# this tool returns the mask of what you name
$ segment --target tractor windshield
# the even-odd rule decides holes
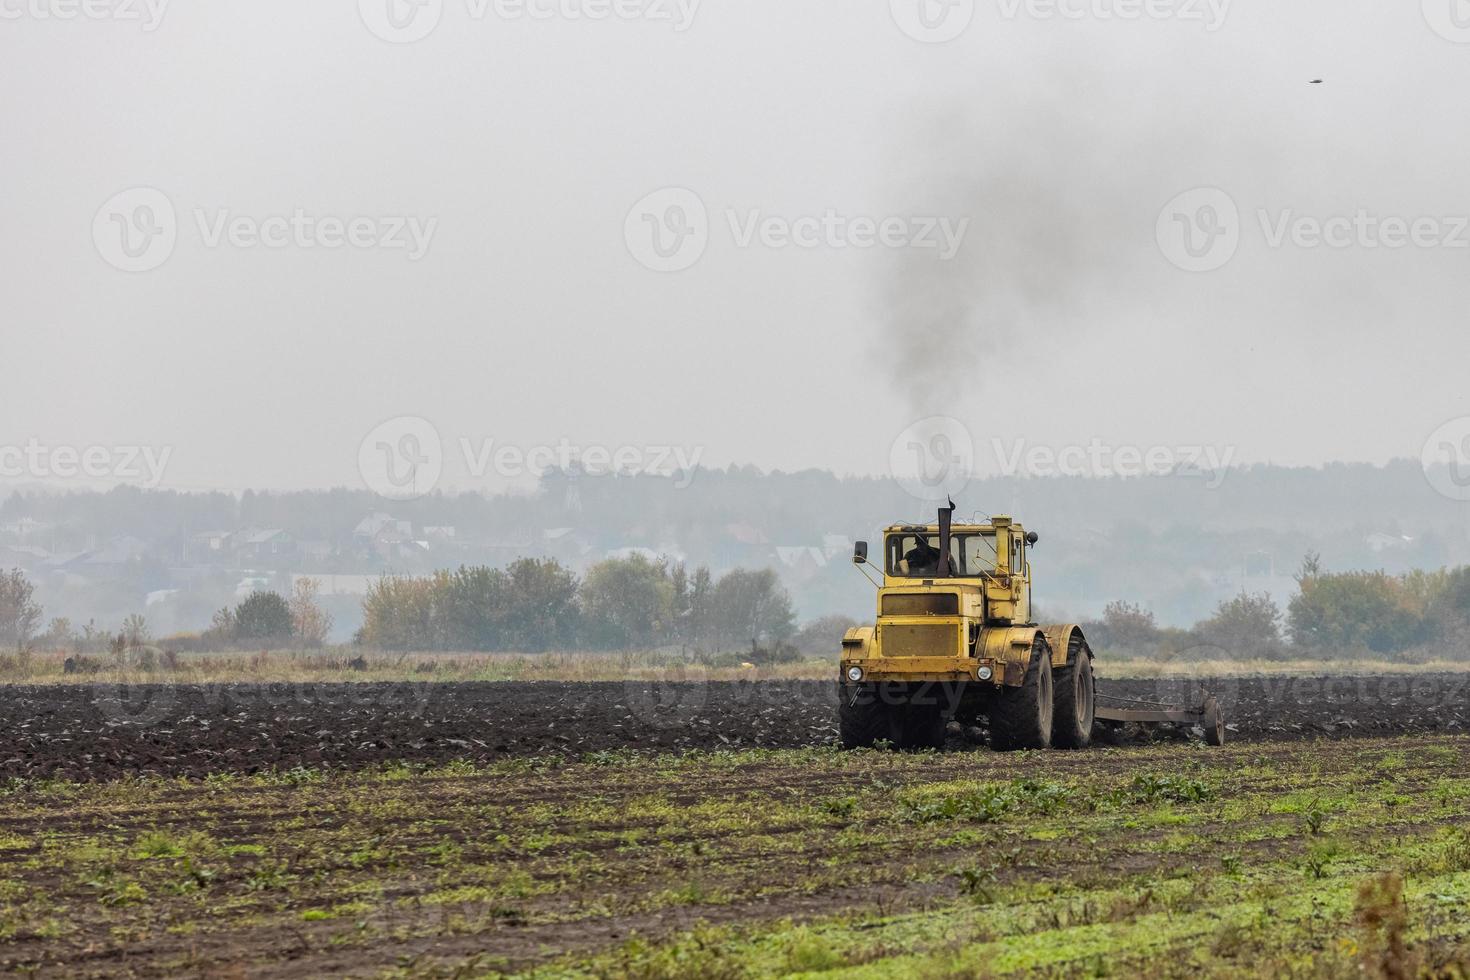
[[[887,539],[887,553],[886,562],[888,574],[897,577],[932,577],[938,573],[939,546],[939,534],[902,533],[890,535]],[[994,572],[997,560],[995,532],[955,532],[951,538],[951,570],[953,575],[961,577],[974,577]]]

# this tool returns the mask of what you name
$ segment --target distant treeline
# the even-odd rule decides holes
[[[1188,630],[1161,628],[1142,606],[1120,600],[1109,605],[1100,621],[1085,625],[1093,649],[1167,657],[1183,654],[1207,660],[1223,656],[1272,659],[1374,656],[1386,659],[1470,658],[1470,567],[1391,575],[1381,571],[1325,572],[1317,555],[1309,553],[1296,577],[1299,589],[1283,611],[1267,594],[1242,594],[1220,603],[1214,614]]]
[[[715,579],[705,566],[690,571],[682,565],[633,556],[599,562],[580,578],[554,560],[521,559],[504,568],[467,567],[416,578],[384,578],[372,587],[364,602],[364,623],[357,637],[361,644],[383,649],[415,650],[513,651],[643,649],[674,645],[702,651],[781,644],[796,632],[790,597],[772,570],[734,570]]]

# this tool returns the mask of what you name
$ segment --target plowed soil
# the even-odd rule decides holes
[[[482,762],[517,756],[558,754],[576,757],[603,750],[786,748],[831,744],[837,738],[835,684],[818,681],[711,682],[682,678],[652,683],[363,683],[243,685],[49,685],[0,687],[0,778],[55,778],[93,782],[138,773],[187,776],[309,767],[349,768],[399,760],[433,763],[461,759]],[[1222,702],[1233,741],[1465,732],[1470,726],[1470,674],[1426,673],[1412,675],[1230,678],[1202,681],[1105,681],[1098,686],[1101,694],[1151,701],[1195,703],[1206,686]],[[977,748],[973,740],[955,736],[951,748]]]

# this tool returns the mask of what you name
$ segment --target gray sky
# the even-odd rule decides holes
[[[1470,412],[1458,367],[1470,352],[1470,199],[1465,178],[1470,39],[1435,2],[1152,0],[1156,15],[1124,20],[1130,0],[1063,0],[1066,17],[1041,0],[980,2],[958,37],[928,44],[910,1],[702,3],[690,13],[671,0],[619,0],[637,16],[596,19],[564,0],[534,0],[542,18],[468,0],[444,0],[435,28],[413,44],[380,40],[386,0],[168,5],[153,31],[135,19],[57,19],[79,0],[0,0],[1,259],[6,272],[0,445],[152,447],[170,452],[164,485],[220,488],[360,485],[359,448],[374,426],[401,415],[429,419],[443,441],[443,486],[501,486],[509,477],[466,467],[460,439],[477,446],[680,447],[705,463],[885,473],[899,432],[931,412],[964,420],[984,471],[996,470],[992,439],[1038,446],[1212,446],[1243,463],[1415,458],[1435,427]],[[686,269],[656,272],[638,202],[666,187],[692,190],[705,211],[703,252]],[[119,247],[137,187],[160,190],[174,212],[172,250],[128,257]],[[1340,247],[1313,243],[1298,221],[1362,213]],[[298,211],[320,225],[276,248],[243,244]],[[364,217],[362,247],[329,247],[331,222]],[[1387,218],[1418,225],[1420,243],[1388,248]],[[1221,242],[1191,259],[1167,237],[1185,226],[1203,242]],[[141,1],[90,0],[100,13],[149,17]],[[1181,195],[1200,187],[1223,191],[1239,218],[1199,210],[1221,198]],[[854,245],[886,218],[900,244]],[[398,223],[426,235],[424,254],[378,244],[407,240]],[[809,230],[830,211],[813,247],[774,244]],[[964,221],[954,257],[939,254]]]

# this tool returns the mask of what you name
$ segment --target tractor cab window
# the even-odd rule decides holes
[[[887,540],[887,574],[899,577],[931,577],[938,574],[939,552],[939,534],[906,533],[890,535]],[[995,535],[990,533],[954,533],[951,539],[951,570],[953,575],[961,577],[975,577],[993,572],[997,561]]]

